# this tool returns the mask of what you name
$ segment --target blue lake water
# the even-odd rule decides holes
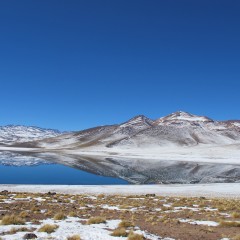
[[[180,183],[182,184],[208,182],[240,182],[240,166],[238,165],[194,162],[168,161],[161,160],[152,162],[145,159],[130,159],[115,157],[99,157],[95,156],[79,155],[48,153],[29,153],[25,155],[18,153],[0,151],[0,184],[54,184],[77,185],[102,185],[125,184],[173,184]]]
[[[96,175],[91,173],[58,164],[42,164],[44,165],[30,166],[10,166],[0,165],[0,184],[58,184],[81,185],[102,185],[107,184],[105,185],[120,184],[128,184],[128,182],[118,178],[108,177]]]

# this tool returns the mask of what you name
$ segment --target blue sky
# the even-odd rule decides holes
[[[0,1],[0,125],[13,124],[35,125],[66,130],[76,130],[95,126],[122,122],[138,114],[143,114],[154,119],[178,110],[182,110],[201,115],[206,115],[215,119],[240,119],[239,105],[240,101],[240,1],[200,0],[194,1],[164,0],[118,0],[114,1],[48,0],[34,1],[30,0]]]

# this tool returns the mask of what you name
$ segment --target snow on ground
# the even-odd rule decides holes
[[[240,143],[235,145],[211,146],[183,147],[169,146],[161,147],[157,147],[149,146],[145,148],[123,148],[119,147],[99,149],[79,150],[64,150],[65,153],[69,154],[73,154],[94,156],[103,156],[110,157],[114,156],[114,158],[120,157],[124,157],[129,159],[134,158],[141,159],[145,159],[149,161],[172,160],[177,161],[181,161],[215,163],[220,163],[233,164],[240,165]]]
[[[81,219],[74,217],[70,217],[64,220],[58,220],[48,219],[41,221],[41,225],[36,225],[29,223],[22,225],[17,225],[19,226],[13,225],[1,226],[0,233],[3,233],[9,231],[13,228],[22,228],[20,227],[35,228],[36,230],[32,232],[38,237],[38,240],[50,239],[59,240],[64,240],[71,236],[75,235],[79,235],[82,240],[114,240],[127,239],[127,237],[115,237],[111,236],[112,231],[117,228],[121,220],[109,220],[105,223],[87,225],[80,222]],[[134,232],[140,234],[141,234],[145,237],[150,240],[156,240],[160,239],[165,240],[171,240],[171,238],[160,238],[160,237],[146,232],[141,230],[137,226]],[[49,234],[45,232],[38,232],[39,228],[46,224],[57,225],[58,227],[55,232]],[[22,239],[26,232],[18,232],[15,234],[8,234],[4,235],[1,239],[6,240],[17,240]]]
[[[184,223],[188,223],[194,225],[205,225],[211,227],[215,227],[219,225],[220,224],[214,221],[203,221],[188,219],[179,219],[180,222]]]
[[[188,147],[167,146],[157,147],[150,145],[143,148],[135,148],[119,147],[110,148],[96,147],[84,149],[70,150],[64,150],[61,146],[57,149],[45,149],[46,152],[50,153],[50,152],[62,154],[96,156],[120,158],[134,159],[145,159],[149,161],[156,161],[169,160],[180,161],[216,163],[220,163],[233,164],[240,165],[240,144],[220,145],[204,145],[204,144],[200,146]],[[36,148],[26,148],[6,147],[0,146],[0,151],[19,152],[37,152],[41,151],[44,152],[44,148],[40,150]]]
[[[154,194],[164,196],[179,196],[198,197],[202,196],[207,197],[239,198],[240,198],[240,183],[214,183],[212,184],[186,184],[152,185],[18,185],[4,184],[0,185],[0,191],[6,190],[14,192],[21,192],[44,193],[49,191],[52,192],[72,194],[119,194],[128,195],[137,194],[135,195]]]
[[[118,206],[110,206],[106,204],[104,205],[103,205],[100,207],[104,209],[115,210],[119,210],[120,212],[121,208],[120,210]]]

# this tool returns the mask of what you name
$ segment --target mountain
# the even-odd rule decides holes
[[[130,133],[128,134],[133,134],[137,132],[153,126],[154,125],[154,121],[148,118],[143,115],[139,115],[137,116],[132,118],[126,122],[123,123],[119,125],[120,129],[124,129],[126,131],[128,129],[130,130],[126,132]]]
[[[54,162],[67,165],[75,168],[106,176],[119,177],[133,183],[186,183],[227,182],[240,182],[240,120],[217,121],[205,116],[199,116],[185,112],[179,111],[155,120],[150,119],[143,115],[136,116],[127,121],[120,124],[100,126],[80,131],[63,133],[53,130],[32,127],[16,126],[0,127],[0,142],[6,144],[0,148],[0,164],[17,166],[24,165],[35,165],[43,163]]]
[[[156,120],[152,120],[142,115],[137,116],[121,124],[101,126],[80,131],[63,134],[56,133],[57,137],[52,137],[45,139],[43,135],[40,140],[38,139],[27,144],[22,142],[25,139],[21,139],[22,144],[17,138],[13,146],[25,147],[29,146],[47,149],[64,149],[77,151],[86,150],[90,151],[95,150],[102,151],[100,150],[109,151],[106,149],[126,149],[147,150],[152,148],[157,149],[173,147],[184,148],[188,147],[203,146],[201,147],[213,146],[232,145],[240,143],[240,121],[236,120],[222,121],[216,121],[204,116],[199,116],[185,112],[179,111],[158,119]]]
[[[18,142],[27,142],[51,137],[55,137],[61,134],[61,132],[57,130],[41,128],[32,126],[12,125],[9,125],[5,126],[1,126],[0,129],[0,144],[7,144],[7,145]]]
[[[173,113],[164,117],[160,118],[154,122],[158,125],[169,122],[177,122],[175,121],[182,122],[186,121],[193,122],[213,122],[213,120],[207,117],[203,116],[199,116],[191,114],[186,112],[180,111]]]
[[[223,121],[215,121],[207,117],[194,115],[189,113],[183,112],[176,112],[164,117],[155,120],[153,126],[148,128],[133,135],[117,143],[118,146],[141,147],[164,146],[170,146],[174,145],[179,146],[194,146],[204,144],[213,144],[217,145],[226,144],[232,144],[240,141],[240,126],[239,122],[235,121],[221,122]]]

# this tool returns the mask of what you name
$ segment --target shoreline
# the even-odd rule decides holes
[[[239,150],[238,145],[232,145],[228,146],[222,145],[224,146],[202,146],[187,148],[167,147],[146,149],[140,150],[142,149],[127,149],[109,148],[72,150],[61,148],[30,148],[18,147],[0,146],[0,152],[12,152],[29,155],[34,154],[47,154],[66,155],[79,157],[84,156],[96,157],[103,158],[115,158],[120,159],[122,158],[131,160],[132,159],[137,159],[146,160],[154,162],[163,161],[171,161],[209,163],[220,164],[227,164],[239,166],[240,165],[239,156]]]
[[[64,194],[71,194],[73,195],[82,194],[99,195],[97,194],[114,195],[136,195],[155,194],[159,196],[184,197],[204,197],[217,198],[240,199],[240,183],[213,183],[211,184],[180,184],[158,185],[32,185],[10,184],[0,184],[0,192],[6,190],[10,192],[22,192],[39,193],[54,192]]]

